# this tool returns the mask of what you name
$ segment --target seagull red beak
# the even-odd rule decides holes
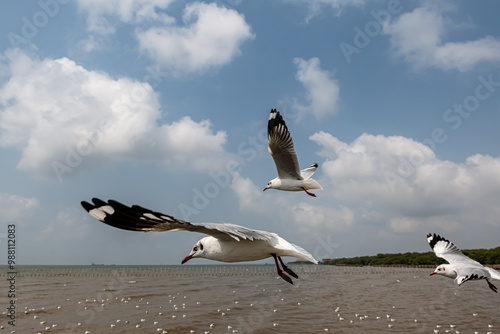
[[[264,191],[268,189],[266,186],[263,190]]]
[[[437,272],[433,272],[429,274],[431,276],[437,274]]]
[[[188,261],[193,257],[193,255],[189,255],[187,256],[182,260],[181,264],[183,264]]]

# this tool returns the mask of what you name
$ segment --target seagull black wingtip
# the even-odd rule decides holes
[[[434,233],[433,234],[429,233],[427,236],[427,238],[432,238],[429,242],[430,247],[434,250],[435,245],[440,241],[441,241],[452,244],[449,240],[443,237],[438,234]]]
[[[81,204],[84,209],[88,212],[95,208],[95,206],[85,201],[81,201]]]
[[[279,134],[279,132],[284,130],[285,133],[288,133],[288,129],[284,120],[280,112],[275,109],[272,109],[269,117],[268,124],[268,136],[273,135],[277,130]]]
[[[98,198],[92,198],[92,202],[93,202],[95,207],[99,207],[104,206],[109,204],[104,201]]]

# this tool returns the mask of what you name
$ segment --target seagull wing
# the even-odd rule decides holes
[[[435,234],[428,234],[427,239],[430,246],[433,250],[437,256],[443,258],[451,264],[473,265],[483,267],[480,263],[471,259],[463,254],[453,243],[446,239],[434,233]]]
[[[253,240],[273,240],[278,236],[274,233],[250,229],[245,227],[233,224],[202,223],[196,224],[180,220],[168,215],[150,210],[137,205],[134,205],[130,207],[113,200],[106,202],[94,197],[91,204],[82,200],[81,204],[90,215],[103,222],[114,227],[126,230],[150,232],[177,231],[186,231],[203,233],[222,240],[234,240],[238,241],[242,239]]]
[[[310,178],[314,173],[316,170],[318,166],[318,164],[316,163],[312,164],[312,165],[305,169],[301,170],[301,175],[304,180],[306,180]]]
[[[280,179],[296,179],[301,180],[302,178],[297,155],[294,146],[292,138],[282,117],[276,109],[272,109],[269,116],[268,127],[268,141],[269,145],[268,149],[273,158],[277,169],[278,175]]]
[[[469,280],[482,279],[486,279],[490,278],[489,272],[483,267],[484,268],[478,267],[458,267],[457,269],[456,267],[457,277],[454,279],[459,286]]]

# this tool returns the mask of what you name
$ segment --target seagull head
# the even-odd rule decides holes
[[[189,255],[184,258],[181,263],[182,264],[183,264],[193,258],[198,257],[204,257],[205,251],[204,239],[207,239],[205,238],[199,240],[193,247]]]
[[[448,264],[441,264],[443,265],[439,265],[430,275],[434,275],[437,274],[445,276],[451,278],[455,278],[457,275],[456,271]]]
[[[266,189],[272,188],[272,182],[270,182],[272,181],[268,182],[267,186],[263,189],[263,191],[268,190]]]
[[[183,261],[182,259],[181,265],[196,257],[200,257],[208,259],[212,258],[211,257],[211,250],[213,250],[214,246],[213,247],[214,240],[217,240],[213,237],[206,237],[204,238],[199,240],[195,243],[188,256],[186,256]]]
[[[271,189],[276,188],[278,181],[277,179],[272,179],[274,180],[269,181],[267,185],[263,190],[264,191],[268,189]]]

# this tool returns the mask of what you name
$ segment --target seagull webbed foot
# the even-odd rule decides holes
[[[287,267],[283,267],[284,270],[293,277],[297,279],[299,278],[297,274],[294,273],[291,269]]]
[[[316,195],[307,191],[306,189],[302,187],[303,190],[309,195],[313,197],[316,197]]]
[[[292,279],[281,270],[278,270],[278,272],[279,276],[283,278],[286,281],[291,284],[293,284],[293,283]]]
[[[286,281],[291,284],[293,284],[293,282],[290,277],[283,272],[280,268],[278,263],[278,259],[282,266],[285,271],[291,275],[296,278],[298,278],[298,276],[292,271],[287,267],[284,264],[281,258],[282,257],[277,256],[276,254],[272,253],[273,258],[274,258],[278,274],[281,277]]]
[[[285,265],[281,258],[282,257],[277,257],[279,260],[284,271],[291,275],[293,277],[297,279],[299,278],[297,274],[295,273],[289,268]]]
[[[490,289],[494,291],[496,294],[497,292],[497,287],[490,282],[488,281],[490,280],[486,280]]]

